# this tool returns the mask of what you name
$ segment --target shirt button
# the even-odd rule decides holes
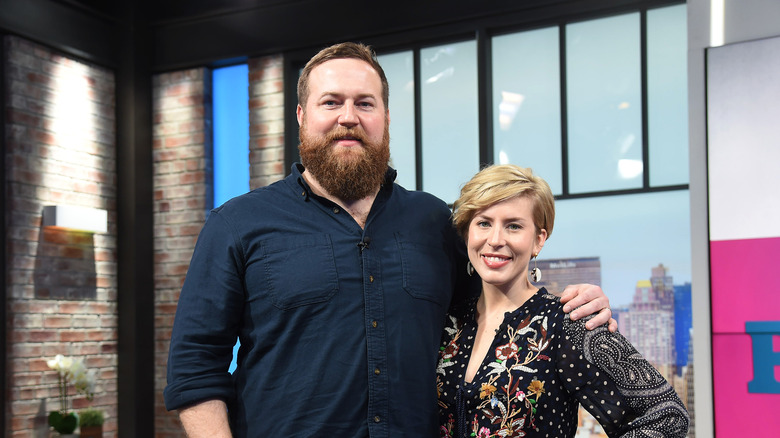
[[[375,416],[374,418],[374,422],[377,423],[379,423],[381,420],[379,416]]]
[[[379,368],[375,368],[374,373],[376,374],[374,375],[378,375],[380,374],[380,370]]]
[[[306,195],[306,191],[304,189],[301,193],[301,196],[305,196]]]
[[[377,321],[372,321],[371,323],[372,327],[376,328],[378,325]]]
[[[338,207],[334,207],[333,210],[334,213],[337,214],[341,211],[340,210]]]
[[[369,281],[372,283],[374,282],[374,278],[371,274],[369,277]]]

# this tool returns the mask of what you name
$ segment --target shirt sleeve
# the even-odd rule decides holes
[[[220,399],[229,403],[234,397],[232,378],[228,371],[232,356],[232,350],[237,338],[244,305],[243,266],[241,246],[230,226],[216,211],[212,211],[199,236],[178,302],[171,339],[167,369],[167,385],[164,391],[165,404],[168,410],[180,409],[209,399]]]
[[[686,437],[689,425],[689,416],[681,400],[669,383],[620,333],[610,333],[606,325],[591,331],[585,329],[583,320],[573,321],[566,317],[563,330],[563,336],[557,359],[558,372],[569,392],[575,396],[576,400],[596,418],[609,436],[632,437],[647,436]]]

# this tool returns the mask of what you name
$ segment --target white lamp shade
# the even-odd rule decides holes
[[[43,217],[43,227],[55,227],[79,231],[83,231],[97,233],[103,233],[107,232],[107,211],[102,209],[98,209],[86,207],[62,205],[44,206]]]

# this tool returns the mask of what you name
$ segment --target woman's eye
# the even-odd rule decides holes
[[[516,224],[509,224],[507,227],[508,229],[513,230],[520,230],[522,227],[520,225]]]
[[[479,227],[484,228],[489,227],[489,223],[486,221],[479,221],[475,224]]]

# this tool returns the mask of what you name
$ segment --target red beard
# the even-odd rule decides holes
[[[299,137],[301,141],[299,148],[302,163],[306,171],[311,173],[320,185],[331,195],[343,201],[355,201],[366,197],[374,193],[384,181],[390,156],[389,149],[389,125],[385,123],[383,138],[379,143],[370,143],[362,127],[348,128],[340,126],[330,131],[325,136],[310,135],[305,132],[305,118],[299,130]],[[362,147],[345,150],[340,148],[337,153],[333,146],[337,140],[349,136],[362,142]]]

